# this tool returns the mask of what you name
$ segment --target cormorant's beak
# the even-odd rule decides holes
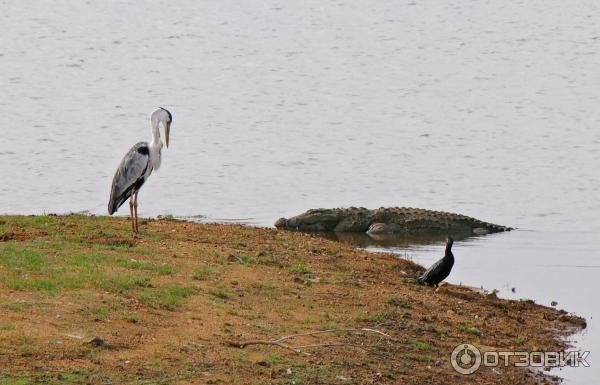
[[[167,149],[169,145],[169,141],[170,125],[171,123],[169,122],[167,123],[166,123],[164,127],[165,137],[165,142]]]

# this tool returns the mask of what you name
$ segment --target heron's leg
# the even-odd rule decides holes
[[[134,196],[133,193],[129,200],[130,212],[130,216],[132,227],[132,232],[134,233],[136,232],[135,228],[134,217],[133,203],[134,199]]]
[[[136,233],[140,232],[139,231],[138,218],[137,206],[138,193],[136,192],[134,196],[135,197],[134,204],[135,219],[135,223]]]

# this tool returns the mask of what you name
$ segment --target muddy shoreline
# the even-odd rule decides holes
[[[73,215],[69,216],[0,216],[0,381],[9,384],[37,383],[58,384],[70,383],[261,384],[424,384],[457,383],[532,384],[559,380],[517,368],[483,368],[469,376],[459,374],[450,366],[450,355],[456,344],[472,343],[484,351],[516,350],[541,351],[565,349],[565,337],[585,325],[581,318],[527,301],[511,301],[451,284],[437,293],[400,276],[419,273],[423,267],[389,254],[374,254],[309,234],[222,224],[204,224],[167,220],[149,220],[142,223],[140,237],[132,238],[127,219]],[[270,341],[279,337],[330,329],[335,332],[298,337],[289,341],[292,346],[305,346],[294,351],[278,345],[253,344],[241,347],[241,343],[255,340]]]

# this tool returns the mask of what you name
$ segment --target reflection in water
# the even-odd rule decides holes
[[[391,247],[408,248],[413,246],[426,245],[433,245],[446,242],[447,236],[452,236],[456,242],[472,237],[478,237],[470,235],[470,232],[430,233],[408,234],[401,234],[397,235],[391,234],[369,235],[365,233],[333,232],[320,232],[316,234],[326,239],[353,245],[360,248],[375,247]]]

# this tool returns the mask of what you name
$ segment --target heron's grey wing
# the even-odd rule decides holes
[[[147,143],[141,142],[135,145],[130,149],[121,162],[114,176],[111,189],[111,193],[108,208],[108,212],[112,215],[131,195],[134,189],[139,187],[144,180],[144,177],[149,166],[149,149]]]

